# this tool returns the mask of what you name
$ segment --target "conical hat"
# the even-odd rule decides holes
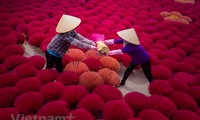
[[[140,43],[136,33],[134,29],[132,28],[130,29],[128,29],[117,32],[117,33],[120,37],[126,41],[136,45],[139,45]]]
[[[70,31],[74,29],[81,23],[81,19],[78,18],[73,16],[67,15],[62,15],[62,16],[58,23],[56,28],[56,32],[60,33],[64,33]]]

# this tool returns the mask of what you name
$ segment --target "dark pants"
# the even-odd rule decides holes
[[[152,82],[153,80],[153,78],[151,70],[151,64],[149,59],[148,61],[142,64],[140,64],[144,73],[149,82]],[[125,83],[125,82],[131,73],[133,69],[139,65],[139,64],[135,64],[131,62],[129,66],[126,68],[123,78],[121,82],[122,84]]]
[[[60,57],[56,57],[50,54],[46,51],[45,55],[46,57],[46,70],[48,68],[49,69],[53,68],[55,66],[57,71],[60,73],[61,73],[63,69],[62,58]]]

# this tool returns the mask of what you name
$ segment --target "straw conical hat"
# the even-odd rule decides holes
[[[117,33],[120,37],[126,41],[136,45],[139,45],[140,43],[136,33],[134,29],[132,28],[130,29],[128,29],[117,32]]]
[[[81,19],[78,18],[73,16],[67,15],[62,15],[62,16],[58,23],[56,28],[56,32],[60,33],[64,33],[70,31],[74,29],[81,23]]]

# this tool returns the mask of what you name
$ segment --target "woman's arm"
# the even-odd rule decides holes
[[[114,43],[117,44],[123,44],[124,40],[120,38],[116,39],[114,39]]]
[[[82,42],[90,45],[95,45],[95,43],[93,41],[86,38],[81,35],[82,34],[77,33],[76,38],[77,39]]]
[[[109,40],[105,40],[104,42],[106,45],[110,45],[114,44],[114,39],[107,39]]]
[[[83,42],[78,39],[74,38],[72,42],[70,43],[73,45],[80,48],[87,49],[95,49],[97,47],[94,46]]]
[[[123,43],[123,39],[107,39],[109,40],[105,40],[104,43],[107,45],[118,44],[122,44]]]
[[[123,54],[122,50],[120,49],[115,50],[109,51],[108,55],[112,55]]]

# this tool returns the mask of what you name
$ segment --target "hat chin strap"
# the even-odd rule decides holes
[[[131,42],[129,42],[124,40],[123,44],[124,43],[127,44]]]

